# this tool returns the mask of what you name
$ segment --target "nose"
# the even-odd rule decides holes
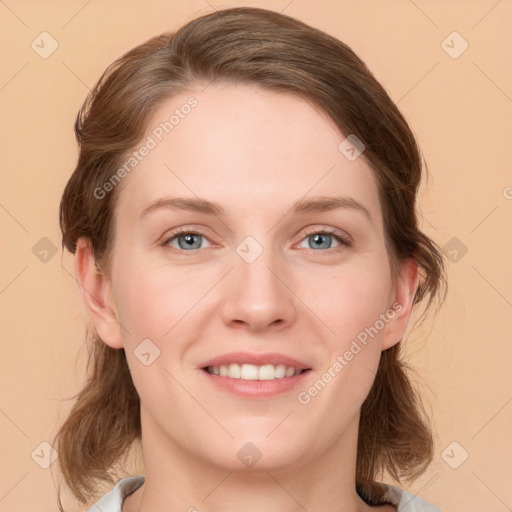
[[[297,316],[295,297],[287,282],[288,273],[282,261],[280,266],[271,256],[269,251],[265,251],[255,262],[248,263],[236,255],[235,267],[226,281],[224,289],[224,300],[222,312],[224,322],[231,327],[244,328],[254,332],[268,329],[281,330],[293,324]]]

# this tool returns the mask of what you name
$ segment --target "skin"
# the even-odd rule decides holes
[[[222,83],[179,95],[158,106],[149,122],[146,136],[192,95],[199,103],[123,180],[115,215],[115,235],[108,275],[95,269],[90,243],[81,239],[75,258],[76,273],[89,315],[103,341],[115,349],[125,349],[134,383],[140,395],[145,484],[125,500],[123,512],[152,512],[196,509],[201,512],[278,510],[285,512],[304,510],[319,512],[371,510],[355,492],[356,445],[360,408],[372,385],[381,352],[398,342],[405,333],[418,280],[417,265],[404,260],[397,280],[392,278],[376,181],[364,155],[351,163],[337,148],[345,137],[328,117],[306,101],[291,94],[265,91],[253,86]],[[236,397],[214,387],[197,365],[215,356],[237,350],[252,352],[277,352],[299,359],[313,369],[300,389],[262,400]],[[396,302],[403,307],[365,347],[306,405],[299,403],[297,393],[310,387],[350,346],[357,335],[373,324]],[[164,196],[200,197],[219,204],[225,213],[218,215],[162,207],[140,217],[146,207]],[[361,204],[369,213],[353,208],[297,214],[289,213],[293,203],[301,198],[347,196]],[[182,227],[204,235],[194,240],[203,246],[194,252],[181,249],[170,231]],[[263,253],[251,264],[240,257],[235,248],[249,235],[261,245]],[[147,367],[134,354],[134,349],[148,337],[160,349],[160,356]],[[247,442],[252,442],[263,456],[253,467],[245,468],[236,455]],[[327,248],[308,234],[330,229],[353,240],[348,247],[327,236]],[[378,510],[389,511],[396,507],[382,505]]]

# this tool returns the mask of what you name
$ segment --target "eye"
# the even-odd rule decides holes
[[[308,244],[305,248],[325,250],[328,249],[334,249],[343,246],[351,246],[351,241],[349,237],[335,231],[323,229],[324,230],[313,230],[307,233],[305,237],[299,246],[300,247],[304,248],[304,243]]]
[[[352,245],[352,240],[348,235],[344,235],[335,230],[325,229],[317,229],[308,231],[298,247],[312,249],[319,249],[323,251]],[[170,234],[163,244],[165,246],[170,246],[175,249],[189,252],[213,246],[212,244],[205,236],[193,231],[183,229]],[[308,245],[304,246],[305,242]]]
[[[207,238],[202,235],[198,233],[183,230],[172,234],[172,236],[165,241],[163,245],[168,245],[173,247],[177,249],[181,249],[187,251],[200,249],[205,248],[204,241],[211,245]]]

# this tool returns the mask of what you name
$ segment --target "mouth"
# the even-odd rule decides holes
[[[243,364],[233,363],[228,365],[210,366],[203,367],[203,370],[212,375],[222,377],[227,377],[233,379],[238,379],[248,381],[266,381],[289,378],[300,375],[311,370],[310,368],[300,369],[282,364],[267,364],[259,366],[245,363]]]
[[[238,351],[221,355],[202,362],[197,367],[214,389],[245,399],[259,399],[270,398],[285,395],[304,386],[313,370],[309,365],[293,357],[277,353],[254,353]]]
[[[232,363],[218,366],[211,365],[201,368],[202,372],[214,388],[243,399],[269,399],[283,395],[286,396],[290,393],[304,387],[309,375],[312,371],[311,367],[302,369],[282,364],[272,364],[256,365],[245,363]]]

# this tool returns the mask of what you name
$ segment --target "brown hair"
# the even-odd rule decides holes
[[[163,100],[203,83],[222,81],[255,84],[264,88],[299,95],[319,107],[331,117],[344,135],[353,134],[366,146],[364,154],[378,181],[388,250],[393,272],[404,258],[414,258],[419,266],[421,279],[414,301],[415,305],[427,298],[427,309],[445,284],[443,262],[438,247],[417,227],[416,198],[422,174],[422,159],[414,137],[404,118],[383,88],[353,51],[341,41],[288,16],[257,8],[233,8],[212,13],[191,21],[177,31],[155,37],[128,52],[109,66],[87,98],[77,117],[75,130],[80,149],[78,164],[64,191],[60,207],[60,223],[65,247],[74,254],[80,237],[90,240],[96,259],[108,276],[108,258],[114,235],[114,205],[120,187],[116,187],[99,201],[94,192],[109,180],[144,134],[149,116]],[[129,371],[124,350],[110,349],[91,328],[87,338],[92,344],[89,357],[89,377],[70,414],[56,436],[60,466],[66,483],[79,501],[84,503],[97,495],[96,484],[102,480],[113,482],[109,472],[141,435],[139,399]],[[383,490],[372,481],[386,470],[396,479],[417,477],[426,467],[434,456],[432,434],[420,400],[411,384],[397,344],[382,353],[376,379],[361,409],[357,459],[357,489],[369,501],[378,502]]]

